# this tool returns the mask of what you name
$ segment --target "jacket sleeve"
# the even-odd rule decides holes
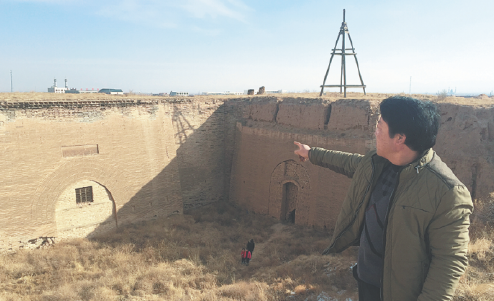
[[[317,165],[328,168],[338,173],[343,174],[351,178],[352,178],[359,163],[364,156],[359,154],[355,154],[337,151],[322,149],[324,148],[311,148],[309,152],[309,159],[311,163]]]
[[[451,300],[453,296],[460,277],[464,273],[468,263],[467,254],[469,239],[469,226],[470,222],[469,217],[473,210],[473,206],[469,192],[464,186],[456,186],[446,192],[442,198],[436,211],[436,213],[429,226],[428,234],[431,259],[429,269],[420,295],[417,301],[426,301]]]

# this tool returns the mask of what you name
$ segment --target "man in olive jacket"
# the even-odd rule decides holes
[[[433,150],[439,126],[439,115],[434,104],[406,97],[393,97],[384,100],[380,106],[381,117],[375,131],[376,149],[364,155],[347,153],[316,148],[296,142],[298,148],[295,152],[301,159],[346,175],[353,179],[336,223],[332,241],[323,254],[340,252],[353,245],[359,245],[358,263],[353,273],[358,282],[359,300],[401,301],[414,300],[426,301],[451,300],[460,277],[464,272],[467,265],[467,257],[469,216],[474,209],[469,192]]]

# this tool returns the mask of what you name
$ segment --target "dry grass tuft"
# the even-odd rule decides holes
[[[124,226],[114,233],[91,240],[77,239],[58,243],[49,248],[36,250],[23,250],[16,253],[0,256],[0,300],[42,300],[203,300],[207,301],[238,300],[313,300],[333,298],[338,300],[357,299],[356,284],[350,269],[356,259],[356,248],[350,248],[341,254],[329,256],[319,255],[329,241],[330,233],[293,225],[283,224],[269,217],[247,213],[243,210],[224,204],[216,204],[187,212],[182,216],[176,215],[165,219]],[[469,253],[470,263],[467,272],[461,279],[455,300],[493,300],[494,293],[493,232],[484,224],[478,225],[479,218],[472,227],[472,241]],[[240,263],[240,251],[252,237],[256,245],[249,267]]]
[[[484,261],[493,257],[492,254],[490,254],[492,256],[486,256],[493,252],[494,250],[494,246],[493,242],[489,239],[483,237],[476,240],[472,243],[470,243],[469,248],[469,255],[471,258],[475,258],[479,261]]]
[[[460,282],[454,301],[494,300],[494,232],[493,228],[494,206],[494,198],[483,202],[477,201],[475,205],[474,215],[472,217],[472,224],[470,228],[470,235],[471,239],[468,253],[469,261],[469,265],[465,274],[460,278]]]
[[[303,295],[304,300],[313,300],[321,290],[337,293],[330,286],[338,282],[339,275],[327,273],[328,261],[334,261],[333,257],[320,256],[320,252],[328,242],[328,233],[291,225],[284,225],[269,217],[252,214],[226,204],[217,204],[190,211],[183,215],[175,215],[165,219],[124,226],[117,231],[94,239],[76,239],[59,243],[45,249],[20,251],[14,254],[0,256],[0,300],[229,300],[282,300],[287,296],[285,292],[296,290],[297,294],[290,297],[292,301]],[[240,264],[240,251],[252,237],[257,244],[251,263],[247,266]],[[347,268],[354,259],[345,259],[341,268],[349,275]],[[355,294],[355,286],[352,278],[352,286]]]

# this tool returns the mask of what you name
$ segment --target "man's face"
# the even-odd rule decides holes
[[[394,139],[389,137],[389,128],[387,123],[380,117],[375,131],[376,143],[377,154],[382,157],[389,159],[390,154],[394,153]]]

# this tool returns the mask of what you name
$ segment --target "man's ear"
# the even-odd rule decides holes
[[[402,134],[396,134],[395,137],[396,139],[395,140],[397,144],[403,144],[404,146],[406,139],[406,135]]]

